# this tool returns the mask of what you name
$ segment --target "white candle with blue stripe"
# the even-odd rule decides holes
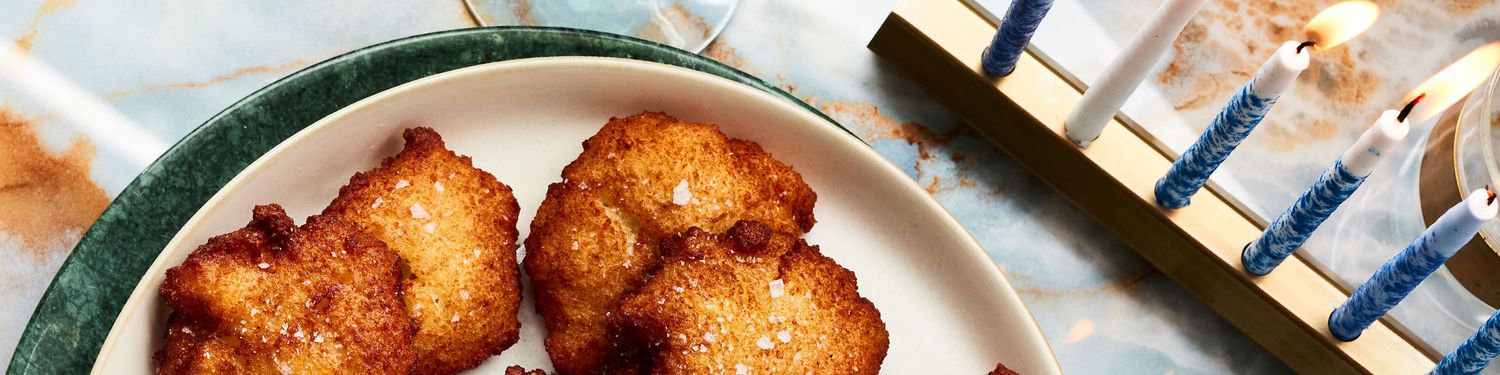
[[[1284,43],[1245,85],[1237,92],[1214,118],[1200,136],[1172,165],[1166,174],[1157,183],[1155,189],[1157,203],[1162,207],[1172,209],[1184,207],[1190,203],[1190,198],[1205,184],[1209,177],[1262,120],[1283,93],[1292,86],[1296,78],[1309,64],[1309,51],[1304,50],[1313,42],[1300,43],[1289,41]]]
[[[1332,48],[1356,36],[1373,25],[1379,15],[1379,7],[1368,1],[1345,1],[1326,8],[1307,23],[1302,32],[1308,37],[1306,42],[1284,42],[1213,119],[1200,136],[1172,165],[1155,186],[1155,200],[1162,208],[1175,209],[1188,205],[1192,196],[1197,193],[1213,173],[1262,120],[1276,102],[1294,83],[1298,75],[1308,67],[1310,51]]]
[[[1477,374],[1483,371],[1500,352],[1500,311],[1496,311],[1480,328],[1475,334],[1461,344],[1454,350],[1442,358],[1430,374],[1441,375]]]
[[[1299,248],[1324,220],[1358,189],[1361,184],[1375,169],[1382,157],[1402,141],[1409,131],[1405,118],[1417,101],[1412,101],[1401,113],[1394,110],[1385,111],[1373,125],[1289,207],[1274,219],[1259,238],[1245,247],[1242,254],[1242,263],[1248,272],[1255,275],[1264,275],[1268,273]]]
[[[1017,61],[1041,22],[1052,6],[1054,0],[1013,0],[989,46],[982,54],[982,68],[987,75],[998,77],[1007,76],[1013,72]]]
[[[1481,83],[1500,62],[1500,41],[1476,49],[1422,83],[1406,96],[1409,101],[1400,112],[1386,111],[1368,131],[1305,192],[1285,211],[1271,222],[1260,238],[1245,247],[1242,253],[1242,263],[1248,272],[1255,275],[1267,274],[1301,246],[1308,237],[1363,181],[1374,169],[1382,156],[1403,139],[1407,132],[1407,119],[1420,122],[1431,118],[1466,95]]]
[[[1495,194],[1487,189],[1474,191],[1463,201],[1446,212],[1407,247],[1380,267],[1368,280],[1359,286],[1349,299],[1330,314],[1328,324],[1333,337],[1345,341],[1353,341],[1376,320],[1383,316],[1464,245],[1474,237],[1485,223],[1496,215]]]

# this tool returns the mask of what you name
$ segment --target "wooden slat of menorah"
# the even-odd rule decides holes
[[[980,74],[979,59],[996,27],[979,12],[959,0],[902,0],[877,33],[868,48],[906,72],[928,92],[1018,162],[1128,244],[1133,249],[1248,336],[1298,372],[1313,374],[1348,373],[1424,373],[1434,366],[1437,353],[1423,350],[1413,339],[1398,332],[1386,321],[1377,322],[1354,342],[1342,342],[1330,337],[1326,322],[1329,312],[1348,297],[1343,289],[1298,257],[1289,258],[1272,274],[1262,277],[1248,277],[1239,261],[1241,248],[1260,234],[1262,227],[1210,187],[1199,192],[1188,207],[1168,212],[1154,205],[1153,188],[1174,157],[1142,130],[1115,120],[1088,149],[1079,149],[1064,137],[1063,121],[1082,95],[1066,76],[1033,53],[1024,54],[1012,76],[996,81]]]

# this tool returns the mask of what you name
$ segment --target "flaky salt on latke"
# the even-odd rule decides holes
[[[193,251],[181,265],[168,270],[158,293],[173,311],[168,321],[167,344],[156,356],[160,374],[217,373],[329,373],[409,374],[415,359],[411,341],[417,327],[407,315],[399,290],[401,273],[398,255],[348,222],[316,216],[299,229],[278,205],[256,206],[251,223],[239,230],[215,237]]]
[[[716,126],[682,121],[665,114],[649,112],[610,120],[598,133],[584,142],[582,154],[564,169],[561,183],[552,183],[531,227],[524,264],[536,287],[537,305],[549,330],[545,347],[560,374],[639,373],[645,370],[646,353],[608,322],[623,295],[639,286],[659,261],[657,240],[693,227],[722,232],[740,220],[757,220],[778,231],[801,234],[814,226],[813,207],[817,197],[794,169],[774,159],[753,142],[725,137]]]
[[[473,167],[471,159],[446,149],[441,136],[433,129],[417,127],[404,131],[405,148],[373,170],[356,174],[323,213],[361,225],[394,250],[409,264],[410,276],[404,283],[408,312],[420,325],[415,340],[418,374],[451,374],[475,367],[514,344],[519,337],[520,288],[516,258],[518,205],[510,188],[485,171]]]
[[[664,259],[661,267],[646,284],[623,300],[618,314],[633,335],[644,341],[653,355],[654,374],[745,373],[782,373],[877,374],[889,346],[888,333],[875,305],[859,295],[855,275],[790,233],[774,232],[761,223],[745,221],[716,236],[695,228],[663,242]]]

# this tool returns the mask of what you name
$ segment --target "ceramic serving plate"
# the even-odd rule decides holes
[[[210,237],[244,226],[254,205],[276,202],[299,220],[320,211],[353,173],[371,168],[400,149],[402,128],[424,125],[439,130],[452,150],[473,157],[474,163],[512,187],[521,206],[520,228],[522,239],[547,186],[581,150],[581,144],[610,118],[649,110],[666,112],[686,120],[718,124],[729,136],[752,140],[798,170],[819,196],[814,215],[820,220],[806,238],[859,277],[859,290],[879,308],[891,334],[891,347],[882,369],[889,373],[984,373],[1000,362],[1025,374],[1057,373],[1057,366],[1044,339],[1020,299],[972,237],[910,178],[855,138],[814,113],[772,95],[723,78],[683,68],[631,60],[591,57],[555,57],[506,61],[450,71],[387,90],[339,110],[290,137],[243,170],[196,212],[166,246],[135,288],[115,322],[94,364],[95,373],[153,373],[151,354],[160,347],[167,309],[155,293],[166,272]],[[495,373],[509,364],[551,369],[542,346],[543,326],[531,303],[529,285],[523,281],[522,332],[518,343],[474,372]]]

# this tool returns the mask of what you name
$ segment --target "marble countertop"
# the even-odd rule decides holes
[[[45,64],[102,107],[119,113],[118,126],[105,128],[80,123],[95,117],[79,116],[26,88],[17,77],[0,78],[0,145],[0,210],[0,254],[11,261],[0,263],[0,364],[8,361],[19,334],[56,269],[94,218],[152,157],[218,111],[265,84],[321,60],[363,46],[414,34],[476,26],[461,1],[390,0],[377,7],[351,0],[312,2],[78,2],[71,0],[17,0],[0,13],[0,36],[23,56]],[[1020,292],[1053,347],[1065,371],[1075,373],[1285,373],[1287,369],[959,121],[898,72],[864,48],[895,0],[862,1],[741,0],[728,26],[703,54],[782,87],[840,122],[923,185],[973,233]],[[1085,79],[1095,74],[1157,3],[1098,0],[1062,0],[1036,40],[1041,47],[1060,56]],[[1136,117],[1169,112],[1188,120],[1202,117],[1238,83],[1230,75],[1204,94],[1179,87],[1203,85],[1189,78],[1159,83],[1126,109]],[[1068,26],[1104,37],[1086,49],[1047,49],[1070,39],[1055,19],[1074,20]],[[1334,128],[1317,142],[1326,146],[1354,137],[1356,125]],[[1212,7],[1194,24],[1215,25],[1240,14]],[[1312,159],[1286,163],[1310,181],[1320,167]],[[1202,106],[1170,111],[1181,98],[1199,94],[1208,97]],[[1248,55],[1245,62],[1224,63],[1223,71],[1236,71],[1260,63]],[[1297,194],[1287,188],[1273,189],[1267,200]],[[493,19],[538,22],[519,13]],[[1003,10],[1004,0],[985,3]]]

